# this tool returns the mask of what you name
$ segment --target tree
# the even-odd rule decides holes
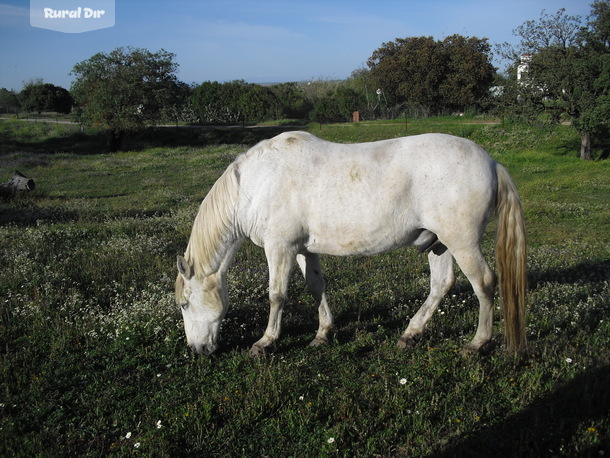
[[[13,90],[8,90],[5,88],[0,88],[0,111],[7,113],[11,112],[16,113],[20,105],[19,104],[17,96]]]
[[[607,123],[610,112],[609,99],[610,79],[608,75],[610,71],[608,29],[610,7],[607,1],[598,1],[593,4],[593,12],[589,24],[583,28],[580,17],[567,15],[562,8],[552,16],[542,11],[539,21],[527,21],[512,32],[522,40],[516,48],[504,43],[499,49],[501,55],[515,63],[522,62],[526,77],[519,81],[512,79],[520,102],[511,105],[529,117],[540,119],[541,114],[546,114],[549,121],[554,122],[569,120],[581,137],[580,157],[584,160],[592,159],[591,149],[592,139]]]
[[[326,96],[321,98],[317,101],[311,114],[311,119],[319,121],[350,121],[354,111],[362,109],[366,106],[364,95],[344,85],[340,85],[333,91],[329,91]]]
[[[243,112],[242,119],[251,122],[260,122],[275,119],[280,110],[280,104],[274,92],[268,87],[255,84],[241,84],[237,89],[239,93],[239,102]]]
[[[196,87],[193,91],[191,98],[191,103],[194,108],[198,120],[203,123],[210,124],[224,122],[224,114],[222,109],[223,93],[222,83],[207,81]]]
[[[186,83],[179,81],[177,81],[170,97],[167,102],[162,108],[161,119],[174,121],[177,125],[181,121],[191,122],[196,120],[190,100],[193,90],[191,86]]]
[[[370,69],[370,77],[383,92],[391,104],[418,105],[429,112],[438,113],[449,110],[463,110],[470,106],[478,105],[482,98],[486,98],[496,70],[491,63],[490,45],[486,39],[470,38],[457,35],[453,35],[441,41],[436,41],[431,37],[419,37],[399,39],[384,44],[374,52],[367,62]]]
[[[175,73],[178,66],[173,60],[175,55],[164,50],[153,53],[145,49],[118,48],[108,54],[99,53],[86,60],[75,65],[72,71],[76,78],[71,87],[79,109],[78,114],[80,122],[86,125],[102,125],[108,127],[111,135],[110,150],[115,151],[120,148],[126,131],[138,129],[148,125],[156,125],[161,121],[166,107],[170,106],[183,89],[179,83]]]
[[[491,62],[490,46],[486,39],[480,39],[472,37],[468,38],[460,35],[453,35],[443,40],[441,46],[446,56],[447,69],[445,79],[441,82],[439,90],[444,103],[451,109],[462,111],[469,107],[482,107],[489,96],[489,89],[495,78],[496,69]]]
[[[292,82],[288,83],[282,83],[271,86],[271,89],[274,93],[279,103],[281,111],[276,118],[279,119],[283,117],[303,119],[307,117],[313,106],[307,98],[304,90],[297,83]]]
[[[276,118],[280,108],[280,103],[274,92],[269,88],[254,84],[249,84],[241,80],[237,80],[228,83],[210,82],[205,82],[194,89],[191,100],[199,120],[204,123],[213,124],[218,123],[257,122],[265,121]]]
[[[45,111],[67,114],[71,111],[73,104],[73,99],[69,92],[64,88],[48,83],[43,83],[41,81],[27,83],[19,94],[18,99],[22,109],[29,112],[35,112],[39,114]]]

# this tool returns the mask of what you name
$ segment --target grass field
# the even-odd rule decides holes
[[[448,118],[397,123],[307,125],[314,134],[339,142],[367,141],[425,132],[447,132],[476,140],[509,169],[523,198],[529,237],[529,358],[512,359],[500,345],[492,355],[464,357],[459,349],[475,332],[478,306],[468,283],[461,274],[417,347],[406,353],[396,348],[396,341],[428,292],[427,258],[411,248],[368,258],[323,258],[329,298],[338,325],[331,346],[313,349],[307,347],[317,328],[316,310],[301,278],[295,271],[284,317],[284,334],[274,352],[263,359],[248,359],[247,348],[262,335],[268,314],[266,263],[262,251],[249,243],[243,247],[229,273],[230,309],[221,332],[221,350],[212,357],[195,358],[186,347],[181,317],[172,297],[176,255],[184,252],[197,207],[212,184],[234,157],[258,140],[281,131],[279,127],[215,131],[189,128],[151,130],[128,139],[128,153],[104,154],[104,138],[96,132],[80,132],[77,127],[0,121],[0,182],[7,181],[15,168],[36,181],[36,191],[0,205],[0,456],[346,456],[464,456],[601,456],[610,452],[610,161],[584,162],[577,159],[578,138],[567,125],[552,130]],[[493,221],[483,247],[488,259],[493,262]],[[501,344],[502,324],[496,319],[496,341]]]

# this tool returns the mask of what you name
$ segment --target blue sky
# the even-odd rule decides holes
[[[171,1],[149,0],[116,0],[115,27],[81,33],[71,34],[32,27],[30,23],[30,0],[0,0],[0,87],[20,91],[25,81],[37,78],[69,89],[72,79],[69,74],[74,65],[99,52],[109,52],[120,46],[142,47],[154,52],[162,48],[177,55],[175,60],[179,65],[178,78],[188,83],[242,79],[252,82],[299,81],[318,78],[341,79],[348,77],[353,70],[365,66],[368,58],[382,43],[405,37],[428,36],[440,39],[453,34],[489,39],[492,45],[504,42],[517,43],[512,31],[527,20],[538,19],[542,10],[552,13],[563,7],[568,14],[586,17],[591,13],[589,0],[314,0],[179,0]],[[82,0],[82,5],[95,4],[95,0]]]

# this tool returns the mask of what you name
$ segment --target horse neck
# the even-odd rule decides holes
[[[199,277],[204,277],[220,271],[225,271],[237,250],[238,240],[232,237],[225,237],[216,239],[207,237],[199,231],[195,232],[194,228],[185,253],[186,260],[194,266],[195,274]]]
[[[239,175],[233,163],[218,180],[214,185],[202,203],[193,226],[188,246],[185,254],[186,259],[194,265],[196,275],[206,276],[219,271],[226,271],[228,266],[240,244],[241,239],[238,234],[235,219],[237,198],[239,189]]]

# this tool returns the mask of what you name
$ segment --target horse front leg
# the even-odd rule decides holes
[[[425,327],[445,295],[455,282],[455,278],[453,268],[453,258],[450,252],[443,245],[428,253],[428,257],[430,268],[430,292],[425,302],[411,319],[407,328],[401,337],[398,342],[398,347],[405,349],[411,348],[419,337],[423,334]]]
[[[265,248],[269,269],[269,290],[270,310],[268,323],[265,331],[263,337],[253,344],[248,354],[252,357],[262,356],[267,348],[273,345],[279,337],[281,332],[281,321],[284,303],[287,295],[290,274],[294,264],[294,254],[285,249],[269,249]]]
[[[325,283],[322,272],[319,256],[316,254],[309,253],[305,255],[301,254],[297,255],[297,261],[300,268],[305,279],[309,290],[318,306],[319,316],[319,327],[315,337],[309,346],[317,346],[324,345],[329,343],[329,334],[333,327],[333,317],[327,302],[325,291]]]

